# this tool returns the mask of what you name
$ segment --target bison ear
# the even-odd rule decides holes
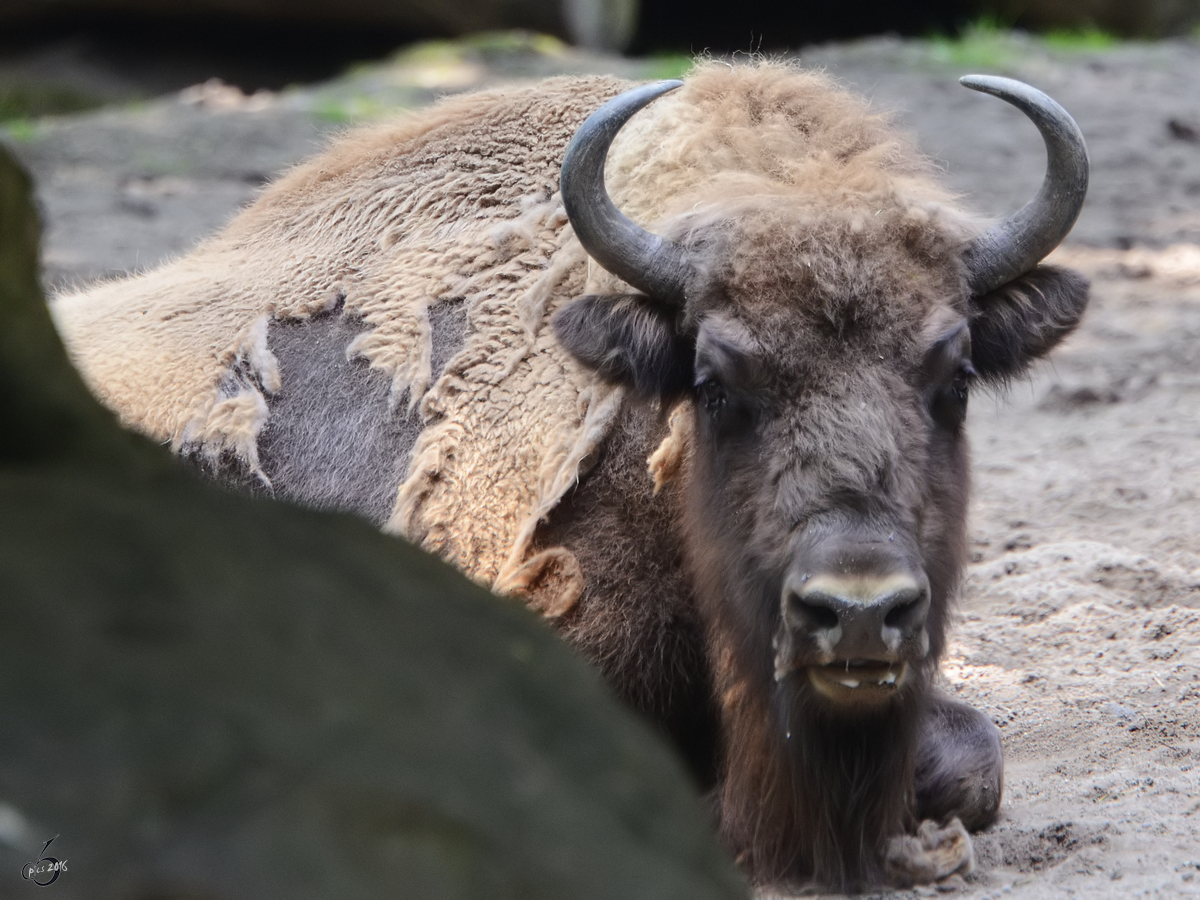
[[[985,380],[1001,383],[1019,375],[1035,360],[1044,356],[1077,326],[1088,302],[1089,282],[1085,277],[1071,270],[1048,266],[1040,266],[999,288],[973,300],[970,316],[972,359],[974,367]]]
[[[679,335],[676,325],[676,310],[658,303],[642,294],[624,295],[588,295],[568,304],[554,315],[552,324],[559,341],[583,365],[591,369],[602,379],[630,387],[643,396],[661,397],[681,393],[691,388],[692,356],[688,343]]]

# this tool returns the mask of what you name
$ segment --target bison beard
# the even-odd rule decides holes
[[[707,470],[708,452],[700,451],[689,463],[690,501],[684,540],[697,594],[709,626],[710,657],[716,669],[716,692],[722,720],[719,782],[716,787],[721,837],[744,869],[763,884],[801,884],[809,880],[838,890],[857,890],[887,882],[884,853],[890,838],[913,831],[916,758],[929,705],[932,658],[910,666],[904,685],[885,704],[849,708],[833,704],[815,689],[803,667],[780,677],[770,664],[773,633],[778,626],[781,585],[768,558],[745,545],[736,530],[718,524],[737,520],[737,516],[711,514],[723,508],[722,495],[735,479]],[[960,575],[958,544],[965,504],[965,456],[954,446],[948,456],[950,475],[940,528],[931,528],[931,584],[935,602],[930,614],[931,642],[941,647],[948,603]],[[958,813],[945,786],[930,798],[928,814],[940,820]],[[947,748],[936,747],[929,756],[941,759]],[[950,773],[955,779],[967,768],[961,764]]]
[[[783,729],[781,784],[789,786],[797,816],[790,828],[769,822],[754,822],[755,834],[778,833],[773,853],[755,859],[755,869],[771,880],[782,880],[802,872],[831,887],[853,890],[884,881],[880,851],[890,838],[912,829],[913,751],[921,710],[922,692],[909,689],[883,712],[860,720],[833,712],[805,687],[789,685],[779,692],[772,724]],[[788,722],[800,723],[793,731]],[[782,840],[790,831],[791,841]]]

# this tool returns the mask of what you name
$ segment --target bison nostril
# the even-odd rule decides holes
[[[803,598],[793,594],[791,607],[802,626],[810,632],[829,631],[839,626],[839,618],[835,610],[813,598]]]
[[[917,624],[924,608],[923,595],[906,600],[898,602],[885,614],[884,625],[891,628],[904,629],[911,627]]]

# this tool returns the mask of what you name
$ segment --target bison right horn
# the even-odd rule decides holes
[[[606,269],[652,298],[665,303],[681,303],[689,269],[685,251],[677,244],[645,230],[622,213],[608,196],[604,181],[604,166],[609,149],[618,131],[641,109],[660,96],[681,86],[682,81],[672,80],[643,85],[620,94],[592,113],[575,134],[565,152],[560,175],[561,194],[568,219],[585,250]]]
[[[1038,194],[1018,212],[998,223],[970,243],[963,254],[972,294],[977,297],[996,289],[1031,270],[1060,243],[1075,223],[1085,199],[1089,177],[1089,162],[1082,133],[1066,110],[1043,92],[1016,80],[995,76],[971,75],[960,78],[960,83],[970,89],[994,95],[1017,107],[1036,125],[1044,140],[1047,152],[1047,171]]]

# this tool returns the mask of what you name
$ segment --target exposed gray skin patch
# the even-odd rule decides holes
[[[346,360],[346,346],[369,327],[360,321],[337,313],[307,321],[273,322],[268,333],[268,346],[279,362],[283,388],[277,395],[268,398],[269,417],[259,439],[260,462],[277,496],[317,508],[355,512],[381,525],[390,513],[398,485],[405,474],[409,454],[422,427],[417,415],[407,413],[407,403],[402,400],[393,411],[389,403],[390,378],[361,359]]]
[[[391,378],[359,358],[347,360],[346,348],[370,326],[355,318],[343,315],[340,309],[308,320],[271,322],[267,345],[278,361],[283,387],[277,395],[268,397],[269,418],[259,438],[259,460],[272,487],[267,488],[240,463],[224,457],[218,466],[201,465],[208,473],[222,480],[314,508],[353,512],[381,526],[390,517],[400,482],[406,477],[411,450],[424,425],[416,411],[408,412],[408,396],[390,401]],[[467,307],[461,299],[435,305],[430,311],[433,378],[466,343]]]
[[[431,342],[432,346],[431,361],[432,376],[434,380],[441,374],[449,360],[462,349],[466,340],[468,324],[468,310],[464,299],[460,298],[436,304],[428,310],[428,316],[431,327]]]

